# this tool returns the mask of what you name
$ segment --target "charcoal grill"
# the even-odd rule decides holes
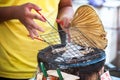
[[[39,52],[38,57],[38,62],[44,62],[44,65],[45,63],[47,69],[58,69],[56,68],[65,69],[74,67],[80,67],[80,66],[82,67],[87,66],[91,64],[93,64],[101,61],[105,59],[105,54],[104,50],[92,47],[90,47],[82,46],[71,41],[72,42],[67,43],[67,42],[63,44],[59,44],[51,45],[44,49]],[[79,41],[79,36],[75,37],[77,36],[73,37],[78,41]],[[54,41],[53,42],[57,41],[58,44],[58,42],[60,43],[58,39],[58,41],[55,39],[50,39]],[[44,35],[40,36],[43,37],[43,36]],[[47,42],[47,43],[51,44],[48,42]],[[50,33],[53,34],[55,33]],[[45,34],[44,37],[45,39]],[[49,35],[48,33],[47,35]],[[51,36],[50,38],[52,38]]]
[[[105,37],[105,33],[102,25],[97,15],[97,19],[96,20],[96,16],[95,12],[92,7],[88,6],[89,5],[85,5],[80,7],[79,7],[75,14],[74,18],[71,23],[70,29],[69,30],[70,36],[70,40],[69,42],[64,31],[60,30],[49,33],[44,35],[40,35],[40,36],[48,45],[49,46],[44,49],[39,51],[38,56],[38,64],[41,62],[43,62],[47,70],[52,69],[56,69],[58,68],[65,72],[70,73],[76,72],[75,73],[75,75],[80,73],[86,72],[82,69],[79,69],[88,66],[93,65],[95,64],[103,61],[104,62],[106,57],[105,52],[104,50],[107,44],[107,41]],[[60,38],[57,38],[53,35],[57,33],[61,34],[60,35]],[[88,70],[95,71],[94,68],[92,68]],[[87,21],[88,20],[92,19],[95,18],[95,20],[89,21]],[[88,28],[92,28],[90,32]],[[97,26],[97,28],[92,27],[94,26]],[[89,14],[86,12],[87,10],[89,13]],[[85,19],[83,17],[85,14]],[[87,22],[82,22],[85,21],[86,18],[86,21]],[[80,16],[78,15],[82,15],[82,17]],[[95,13],[92,15],[90,14]],[[89,31],[86,33],[84,32]],[[80,12],[82,11],[83,13]],[[95,31],[98,30],[97,32]],[[93,40],[92,38],[93,35]],[[80,24],[81,22],[81,26]],[[79,23],[76,23],[77,22]],[[88,33],[89,32],[91,33]]]

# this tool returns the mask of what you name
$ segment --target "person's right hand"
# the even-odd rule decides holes
[[[46,21],[42,16],[37,14],[34,14],[30,11],[33,9],[36,11],[40,11],[41,9],[37,6],[35,4],[29,3],[24,4],[19,6],[16,6],[16,10],[14,11],[16,11],[16,15],[17,19],[21,20],[20,21],[26,28],[29,32],[29,36],[33,39],[35,38],[33,37],[38,37],[39,36],[37,31],[39,31],[44,32],[43,28],[39,26],[35,23],[33,19],[37,19],[42,21],[45,22]]]

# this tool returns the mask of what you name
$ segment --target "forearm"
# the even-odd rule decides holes
[[[66,18],[71,19],[73,16],[74,12],[72,6],[72,1],[70,0],[60,0],[59,6],[59,10],[58,17],[59,19]]]
[[[60,19],[64,17],[71,18],[73,18],[74,12],[72,6],[66,6],[68,7],[64,7],[59,10],[58,19]]]
[[[16,6],[13,6],[9,7],[0,7],[0,22],[7,21],[5,20],[15,19],[16,18],[15,15],[16,11],[14,10],[16,10]]]

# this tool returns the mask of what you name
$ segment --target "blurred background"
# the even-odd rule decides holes
[[[106,32],[107,32],[108,45],[106,49],[105,49],[107,57],[106,60],[106,65],[105,63],[106,69],[108,69],[109,70],[111,75],[112,75],[114,79],[112,80],[120,80],[120,0],[72,0],[73,2],[73,7],[75,12],[77,8],[82,5],[87,4],[88,4],[94,7],[103,24]]]

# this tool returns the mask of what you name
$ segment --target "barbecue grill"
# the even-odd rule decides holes
[[[60,30],[49,33],[44,35],[40,35],[44,42],[48,44],[48,45],[49,46],[44,49],[39,51],[38,56],[38,64],[41,62],[43,62],[47,70],[52,69],[56,69],[58,68],[65,72],[70,73],[76,72],[73,74],[78,75],[82,72],[86,72],[82,70],[79,68],[85,67],[91,65],[93,65],[100,62],[104,61],[106,57],[105,52],[104,50],[107,44],[107,39],[105,38],[106,34],[103,27],[101,22],[95,11],[92,7],[87,5],[82,5],[84,6],[80,6],[77,10],[72,21],[69,29],[70,41],[68,39],[67,35],[64,31]],[[56,34],[56,33],[60,34],[60,38],[56,38],[54,34]],[[94,71],[93,67],[91,70],[92,71]]]

